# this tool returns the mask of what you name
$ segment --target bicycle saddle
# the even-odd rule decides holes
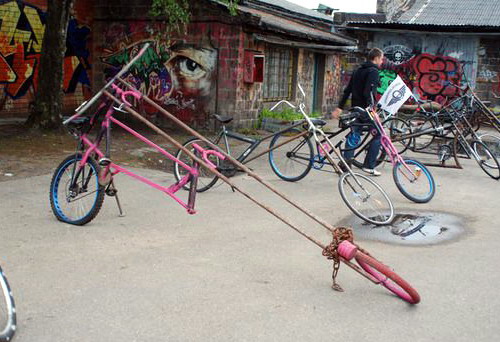
[[[327,124],[328,123],[324,120],[315,118],[312,118],[311,120],[314,125],[317,126],[323,126]]]
[[[233,119],[233,117],[227,116],[222,116],[217,114],[213,114],[213,117],[220,122],[226,124],[232,121]]]

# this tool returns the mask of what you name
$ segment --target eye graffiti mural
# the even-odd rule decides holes
[[[206,43],[190,44],[180,41],[168,43],[153,39],[148,32],[154,32],[149,24],[141,23],[111,24],[105,31],[105,47],[101,60],[109,66],[104,72],[109,76],[129,61],[139,50],[143,43],[147,41],[152,44],[135,68],[131,70],[128,77],[129,81],[154,101],[174,114],[181,120],[188,123],[202,123],[206,121],[208,104],[213,87],[217,57],[217,51]],[[153,118],[158,112],[151,106],[144,106],[145,114]]]
[[[41,8],[38,1],[17,1],[13,0],[7,1],[0,1],[0,110],[5,108],[7,101],[14,101],[28,96],[32,98],[37,86],[37,76],[43,37],[45,30],[45,7]],[[67,93],[75,93],[79,84],[83,87],[82,91],[88,90],[90,86],[88,74],[90,67],[87,41],[90,34],[90,29],[79,24],[76,19],[72,17],[68,27],[67,50],[64,60],[64,77],[63,90]]]

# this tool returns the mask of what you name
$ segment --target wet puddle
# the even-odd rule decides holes
[[[355,235],[370,240],[408,245],[429,244],[437,244],[452,240],[458,237],[465,232],[464,219],[452,214],[437,212],[408,212],[396,214],[393,222],[389,225],[381,226],[377,226],[367,223],[356,217],[352,217],[345,223],[353,228]]]

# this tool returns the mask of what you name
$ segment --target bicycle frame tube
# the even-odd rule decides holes
[[[91,141],[86,134],[81,136],[81,140],[87,148],[84,153],[75,174],[75,180],[79,175],[81,170],[86,163],[91,154],[95,154],[100,158],[107,157],[99,148],[104,132],[109,132],[111,123],[114,123],[132,135],[155,149],[169,159],[175,161],[188,172],[179,182],[169,186],[163,186],[156,183],[145,177],[139,175],[113,162],[106,166],[110,171],[113,176],[120,173],[125,174],[142,182],[154,188],[163,192],[175,200],[179,204],[186,209],[188,213],[193,214],[197,212],[194,209],[195,196],[191,195],[186,203],[174,194],[190,181],[196,181],[199,174],[198,169],[198,164],[194,164],[192,167],[180,160],[178,160],[171,154],[162,148],[120,121],[113,117],[114,110],[111,104],[107,111],[106,116],[102,123],[102,129],[96,141]]]

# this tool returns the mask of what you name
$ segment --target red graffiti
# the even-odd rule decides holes
[[[421,54],[412,60],[413,69],[416,77],[415,84],[419,93],[422,98],[428,98],[438,100],[448,97],[453,97],[457,95],[458,89],[455,87],[449,85],[449,83],[459,85],[462,77],[462,70],[460,62],[454,58],[446,56],[436,56],[428,54]]]

